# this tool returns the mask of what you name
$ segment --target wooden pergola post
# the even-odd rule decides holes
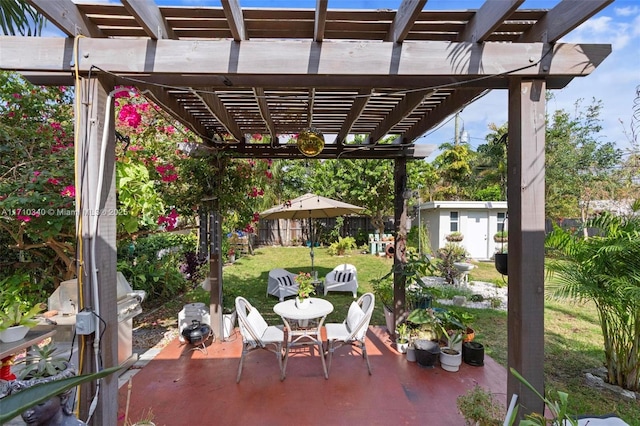
[[[394,160],[394,226],[395,230],[394,247],[394,307],[393,311],[394,325],[397,325],[400,320],[405,314],[405,292],[406,278],[402,273],[406,262],[405,255],[406,247],[407,229],[406,225],[407,219],[407,201],[404,196],[406,189],[406,183],[407,179],[406,170],[406,157]],[[395,336],[395,328],[388,331]]]
[[[508,366],[514,368],[540,392],[544,394],[544,278],[545,202],[545,95],[546,85],[544,80],[524,80],[513,77],[509,86],[508,173],[509,251],[508,260],[508,317]],[[529,412],[544,412],[544,403],[509,372],[507,388],[508,399],[515,393],[522,408],[519,412],[520,417]]]
[[[82,374],[96,372],[104,368],[118,365],[118,345],[113,343],[118,341],[116,266],[116,200],[115,177],[115,133],[113,99],[108,103],[108,91],[112,89],[96,79],[82,79],[76,86],[76,96],[80,97],[79,107],[76,111],[79,117],[76,132],[79,136],[77,151],[78,182],[76,192],[76,209],[81,225],[81,258],[78,263],[79,292],[82,296],[79,308],[93,311],[97,330],[92,334],[80,336],[80,345],[84,348],[79,369]],[[118,375],[111,375],[101,380],[98,393],[95,382],[82,385],[80,393],[80,418],[88,419],[89,408],[97,393],[98,399],[93,424],[117,425],[117,410],[113,409],[113,401],[117,401],[118,385]],[[107,138],[103,140],[104,127],[107,127]],[[102,170],[102,182],[99,189],[100,172]]]

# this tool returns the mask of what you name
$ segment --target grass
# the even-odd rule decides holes
[[[584,380],[585,370],[602,366],[604,361],[603,344],[597,314],[592,304],[576,304],[566,301],[546,300],[545,305],[545,380],[547,391],[561,390],[569,393],[570,412],[598,415],[615,413],[631,425],[640,426],[640,407],[637,402],[627,401],[618,396],[586,386]],[[263,313],[268,323],[278,325],[282,321],[273,311],[273,307],[278,301],[276,297],[266,295],[268,271],[274,268],[283,267],[293,273],[312,271],[308,247],[269,247],[256,250],[255,255],[242,257],[235,264],[226,266],[223,270],[225,293],[239,294],[245,297]],[[315,251],[315,265],[319,277],[323,277],[340,263],[353,263],[358,270],[359,294],[372,291],[371,281],[390,271],[392,260],[354,251],[343,257],[331,257],[323,247]],[[468,308],[475,317],[473,325],[476,333],[476,339],[484,344],[486,353],[503,366],[507,367],[507,313],[503,311]],[[326,320],[330,322],[340,322],[344,320],[349,305],[353,300],[351,293],[330,293],[325,297],[336,307]],[[492,262],[481,262],[470,272],[470,279],[495,283],[500,286],[506,285],[506,279],[497,273]],[[381,304],[377,302],[371,324],[384,326],[385,322]]]

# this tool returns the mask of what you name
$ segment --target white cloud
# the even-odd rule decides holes
[[[624,17],[631,16],[636,14],[640,14],[640,8],[636,6],[626,6],[628,7],[624,7],[614,8],[616,15]]]

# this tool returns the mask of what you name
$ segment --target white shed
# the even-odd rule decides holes
[[[420,222],[426,226],[428,232],[430,248],[435,251],[442,247],[448,242],[446,236],[454,232],[460,232],[464,238],[458,243],[465,247],[471,258],[479,260],[490,260],[502,243],[495,243],[493,237],[498,231],[505,229],[507,216],[507,201],[435,201],[421,204],[419,218]]]

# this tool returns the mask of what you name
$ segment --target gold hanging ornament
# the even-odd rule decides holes
[[[309,127],[300,132],[297,139],[297,146],[301,153],[302,153],[306,156],[311,157],[317,156],[323,149],[325,143],[323,134],[318,129],[313,127]]]

